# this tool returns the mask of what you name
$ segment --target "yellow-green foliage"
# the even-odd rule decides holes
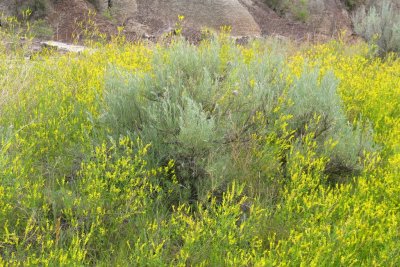
[[[361,45],[350,47],[334,42],[289,55],[282,54],[269,43],[253,43],[246,48],[234,46],[226,36],[195,47],[181,41],[166,45],[147,46],[127,43],[119,38],[81,54],[40,53],[27,60],[20,48],[1,46],[0,54],[0,265],[48,265],[192,266],[353,265],[399,266],[400,140],[400,60],[393,56],[384,60],[371,57],[368,47]],[[193,184],[204,196],[188,200],[181,177],[201,166],[202,174],[195,174],[202,179]],[[332,173],[330,166],[337,158],[346,159],[350,154],[357,167],[346,173]],[[374,147],[346,145],[351,140],[367,137],[373,135]],[[177,138],[166,131],[165,124],[177,127]],[[296,93],[312,91],[309,99],[301,99]],[[145,116],[147,120],[141,123],[131,112]],[[328,130],[320,131],[323,126],[334,127],[336,135]],[[353,146],[364,151],[346,151]],[[114,99],[110,93],[123,94]],[[324,102],[324,94],[332,97]]]
[[[384,60],[377,58],[370,58],[368,47],[364,45],[359,45],[351,49],[343,49],[343,45],[339,43],[332,43],[330,44],[318,46],[306,52],[306,55],[299,54],[293,57],[291,64],[296,75],[301,75],[301,67],[306,61],[308,65],[315,66],[319,66],[323,73],[331,69],[340,82],[339,91],[344,102],[350,120],[368,119],[373,124],[373,128],[375,132],[375,139],[378,143],[383,145],[383,149],[388,152],[392,160],[397,160],[400,149],[399,145],[400,117],[400,89],[399,91],[400,78],[397,74],[400,68],[400,62],[394,55],[390,55]]]
[[[292,175],[292,182],[285,193],[284,206],[280,206],[286,220],[294,220],[295,227],[290,230],[290,237],[280,242],[270,254],[277,262],[290,260],[293,264],[318,265],[395,265],[399,264],[398,250],[399,232],[395,229],[399,227],[398,196],[400,183],[397,178],[399,174],[399,101],[400,97],[399,78],[395,73],[400,70],[400,61],[395,58],[389,58],[385,61],[374,58],[369,58],[363,45],[348,50],[336,42],[313,48],[292,58],[291,63],[295,74],[300,75],[299,67],[306,62],[312,65],[317,65],[326,70],[333,70],[340,81],[339,89],[346,106],[349,117],[355,120],[368,119],[373,126],[375,133],[375,139],[382,147],[382,157],[367,157],[363,175],[354,179],[354,184],[343,185],[328,189],[318,184],[319,174],[313,170],[298,168],[305,162],[315,162],[317,169],[322,167],[321,159],[315,159],[313,149],[305,155],[294,154],[295,164],[295,175]]]

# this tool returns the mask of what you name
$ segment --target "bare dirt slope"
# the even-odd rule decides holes
[[[79,39],[83,37],[85,29],[93,30],[94,26],[101,30],[104,33],[111,34],[116,33],[116,25],[99,14],[95,12],[96,10],[94,6],[87,1],[83,0],[59,0],[53,7],[48,17],[50,23],[54,29],[55,33],[54,39],[61,41],[72,41],[72,39]]]
[[[117,33],[117,26],[124,26],[126,35],[131,39],[135,39],[150,36],[156,37],[172,30],[177,20],[178,15],[185,15],[184,25],[186,33],[196,35],[202,27],[207,27],[217,29],[224,25],[231,25],[233,36],[256,36],[277,35],[299,40],[319,40],[336,36],[338,32],[345,28],[350,35],[352,31],[350,18],[341,0],[307,0],[310,5],[310,12],[306,22],[301,22],[292,17],[279,15],[265,4],[265,0],[110,0],[57,0],[52,4],[47,16],[48,21],[54,29],[55,34],[54,39],[62,41],[70,41],[74,38],[83,36],[85,27],[89,29],[93,26],[87,22],[89,18],[95,23],[100,31],[109,34]],[[0,13],[10,7],[13,0],[0,0]],[[93,14],[94,10],[98,14],[88,16],[89,11]]]
[[[301,22],[291,19],[285,18],[280,16],[266,5],[262,0],[240,0],[241,4],[247,8],[254,18],[259,26],[261,30],[263,36],[270,35],[278,35],[287,37],[291,37],[297,39],[302,38],[310,32],[310,28],[305,24]]]

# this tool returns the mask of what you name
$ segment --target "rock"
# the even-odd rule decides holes
[[[164,1],[164,6],[159,7],[159,12],[167,19],[169,23],[176,21],[178,15],[184,15],[186,19],[187,24],[192,27],[210,27],[218,30],[222,26],[232,26],[232,35],[237,35],[241,36],[244,35],[257,36],[262,34],[259,27],[247,9],[237,0],[172,0],[170,1]]]
[[[40,43],[42,47],[51,48],[51,49],[55,49],[61,52],[65,52],[80,53],[87,49],[86,47],[77,45],[67,44],[62,42],[52,41],[45,41]]]
[[[112,0],[112,9],[115,13],[117,18],[124,21],[133,19],[141,24],[148,26],[153,33],[160,30],[160,28],[169,28],[174,27],[179,15],[185,16],[185,26],[198,29],[205,27],[213,28],[219,30],[221,26],[231,26],[232,30],[232,35],[244,35],[257,36],[261,35],[260,28],[246,8],[237,0]]]

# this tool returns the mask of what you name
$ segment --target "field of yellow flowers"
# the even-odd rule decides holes
[[[339,41],[294,50],[278,41],[252,42],[245,47],[236,45],[223,33],[194,46],[178,38],[166,44],[148,45],[127,43],[120,37],[80,54],[59,54],[46,50],[25,59],[26,49],[3,42],[0,48],[0,265],[13,266],[25,265],[66,266],[98,265],[115,266],[399,266],[400,259],[400,61],[395,54],[380,59],[364,44],[348,46]]]

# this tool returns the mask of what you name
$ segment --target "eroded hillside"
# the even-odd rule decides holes
[[[154,0],[30,0],[26,1],[16,0],[1,0],[0,5],[0,10],[7,15],[21,15],[24,9],[29,8],[33,10],[32,19],[41,18],[47,20],[54,31],[54,39],[67,41],[80,35],[82,30],[78,26],[79,22],[88,22],[88,13],[97,13],[89,18],[105,33],[115,33],[118,26],[123,26],[125,34],[132,38],[139,38],[151,36],[156,37],[172,30],[179,15],[185,16],[184,25],[187,35],[198,35],[200,30],[205,27],[217,29],[228,24],[232,29],[232,36],[256,36],[277,35],[299,39],[324,39],[335,35],[344,29],[351,35],[351,23],[348,8],[342,0],[312,0],[304,1],[288,0],[286,6],[275,7],[267,0],[218,0],[214,1],[202,0],[170,0],[166,1]]]

